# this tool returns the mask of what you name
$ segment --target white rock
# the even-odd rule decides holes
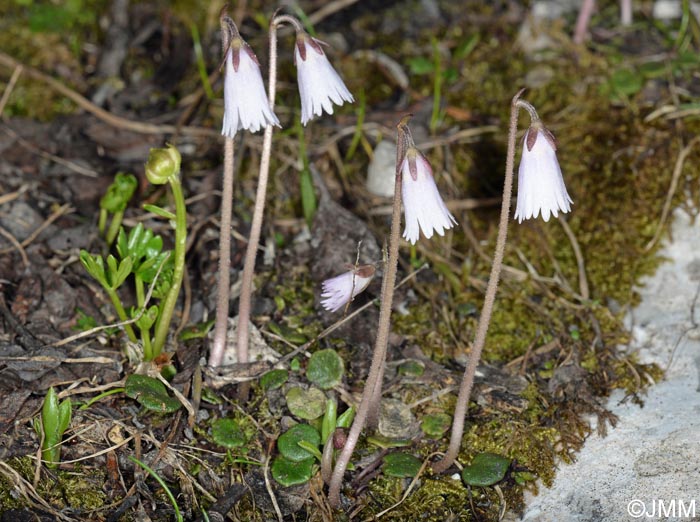
[[[394,191],[396,171],[396,144],[391,141],[383,140],[375,148],[373,157],[369,165],[366,184],[367,191],[375,195],[385,197],[393,197]]]
[[[682,2],[679,0],[656,0],[653,5],[652,16],[658,20],[673,20],[681,18],[682,14]],[[691,9],[696,17],[700,14],[700,3],[695,2],[691,2]]]
[[[695,268],[700,260],[700,227],[691,225],[688,216],[678,210],[673,226],[673,242],[665,247],[661,255],[669,260],[640,289],[642,301],[626,320],[633,332],[633,340],[628,351],[637,352],[642,362],[655,362],[665,369],[672,360],[664,381],[650,388],[643,408],[626,401],[622,390],[613,393],[606,406],[620,418],[617,425],[604,439],[594,435],[589,438],[574,465],[561,465],[552,489],[541,488],[539,497],[529,496],[523,521],[608,522],[639,519],[650,520],[686,520],[700,515],[700,474],[698,470],[700,419],[700,394],[698,390],[698,369],[700,365],[700,343],[691,316],[691,306],[698,290]]]

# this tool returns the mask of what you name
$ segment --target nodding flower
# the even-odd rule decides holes
[[[552,214],[557,217],[559,211],[566,213],[570,211],[573,202],[566,189],[561,170],[556,155],[556,142],[554,136],[536,119],[524,136],[523,151],[518,174],[518,190],[515,217],[521,223],[524,219],[537,218],[541,212],[542,219],[547,222]]]
[[[280,126],[279,120],[272,110],[264,87],[258,60],[251,48],[240,36],[234,26],[231,37],[229,48],[226,54],[226,68],[224,80],[224,113],[222,134],[228,137],[233,138],[238,130],[247,130],[251,132],[255,132],[269,125]]]
[[[333,103],[340,106],[345,102],[352,103],[354,99],[342,80],[328,60],[321,46],[322,42],[299,30],[297,34],[295,49],[295,63],[297,68],[298,84],[302,107],[301,114],[301,121],[304,125],[316,116],[321,116],[324,110],[329,114],[333,114]]]
[[[457,222],[447,208],[438,191],[433,175],[431,167],[426,158],[411,144],[408,148],[401,164],[402,180],[402,195],[405,218],[405,228],[403,237],[414,245],[419,240],[419,230],[427,238],[431,238],[434,230],[440,236],[444,236],[444,231],[453,227]]]
[[[343,307],[355,297],[367,288],[373,277],[376,270],[374,265],[361,265],[347,272],[326,280],[322,284],[321,305],[328,311],[334,312]]]

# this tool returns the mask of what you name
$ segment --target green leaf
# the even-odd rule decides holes
[[[528,482],[534,481],[538,478],[536,475],[528,471],[519,471],[514,473],[513,472],[513,477],[516,483],[520,485],[524,485]]]
[[[155,284],[152,296],[158,299],[162,299],[166,297],[172,285],[174,274],[174,261],[173,256],[169,256],[162,266],[158,279]],[[153,282],[153,279],[148,280],[144,278],[144,282],[149,283]],[[155,272],[152,276],[155,277]]]
[[[385,475],[394,477],[405,478],[411,478],[417,475],[421,467],[422,463],[420,459],[408,453],[391,453],[383,457],[383,471]]]
[[[354,407],[350,407],[337,418],[336,427],[339,428],[349,429],[354,419],[355,411]]]
[[[403,375],[407,376],[418,377],[422,376],[424,372],[424,365],[418,361],[410,360],[403,363],[398,367],[398,371],[399,375]]]
[[[215,318],[205,322],[199,323],[189,326],[183,330],[179,337],[180,341],[187,341],[193,339],[201,338],[205,338],[208,334],[215,322]]]
[[[61,438],[65,431],[66,431],[70,424],[72,413],[72,407],[71,403],[70,398],[68,398],[60,403],[58,409],[59,416],[58,423],[58,432]]]
[[[57,438],[60,424],[59,417],[59,409],[57,396],[53,387],[50,387],[44,399],[42,410],[42,420],[45,439],[55,440]]]
[[[322,422],[321,441],[325,445],[329,437],[333,435],[336,427],[337,417],[337,403],[335,399],[332,398],[327,400],[326,405],[326,411],[323,417]]]
[[[107,267],[106,278],[108,285],[106,288],[113,290],[118,289],[121,285],[124,282],[131,272],[132,264],[131,258],[128,257],[118,262],[114,256],[110,254],[107,258]]]
[[[320,462],[322,461],[323,457],[321,452],[317,446],[307,441],[302,440],[298,442],[299,447],[305,450],[311,454]]]
[[[312,472],[315,459],[311,458],[297,462],[293,462],[283,457],[276,457],[271,467],[271,472],[274,479],[283,486],[288,487],[295,485],[303,484],[309,481],[312,476]]]
[[[292,387],[286,394],[287,405],[291,413],[297,417],[302,419],[309,420],[317,419],[323,415],[325,409],[326,397],[320,389],[312,387],[307,390],[297,387]]]
[[[133,264],[133,271],[136,273],[142,270],[150,269],[155,265],[155,271],[166,255],[161,252],[163,241],[161,237],[155,234],[149,229],[144,228],[143,224],[139,223],[127,235],[121,227],[117,242],[117,251],[121,259],[131,257]]]
[[[112,184],[108,187],[107,191],[100,201],[101,208],[113,213],[124,211],[135,191],[138,186],[138,179],[132,174],[122,173],[118,173],[115,178]]]
[[[60,443],[64,433],[70,423],[72,411],[71,410],[71,401],[68,399],[59,404],[58,398],[53,387],[49,387],[42,408],[41,419],[41,423],[35,423],[35,429],[39,430],[39,424],[43,430],[44,439],[42,447],[42,459],[47,462],[47,466],[51,468],[55,468],[60,459],[61,448]]]
[[[293,344],[297,344],[298,345],[307,342],[308,338],[304,335],[300,333],[286,325],[282,324],[278,324],[274,322],[268,323],[268,328],[274,333],[278,335]]]
[[[134,399],[148,409],[162,413],[171,413],[180,408],[181,403],[167,394],[167,390],[163,383],[156,379],[143,375],[137,374],[133,374],[126,378],[125,387],[125,391],[126,395]]]
[[[219,445],[229,449],[239,447],[247,443],[247,438],[244,432],[241,428],[238,422],[233,419],[223,418],[214,422],[212,426],[212,438]]]
[[[407,447],[412,445],[412,441],[409,439],[395,439],[387,437],[377,434],[370,436],[366,439],[368,443],[372,444],[384,449],[388,449],[402,447]]]
[[[314,457],[314,454],[300,446],[299,443],[303,441],[317,448],[320,444],[321,438],[317,430],[307,424],[297,424],[279,437],[277,443],[278,449],[283,456],[290,461],[295,462],[300,462],[306,459]]]
[[[311,357],[308,364],[306,374],[309,381],[323,389],[329,389],[335,387],[341,383],[344,371],[344,365],[343,361],[336,351],[332,349],[316,351]]]
[[[165,271],[171,266],[173,262],[169,251],[168,251],[146,256],[148,256],[134,271],[137,276],[141,278],[141,280],[147,283],[152,283],[159,271],[160,270],[162,274]]]
[[[158,316],[159,310],[157,305],[153,305],[145,312],[141,316],[136,322],[137,327],[142,331],[147,331],[152,327],[156,320]],[[132,307],[130,311],[131,318],[137,317],[141,310],[140,308]]]
[[[463,469],[462,474],[462,479],[466,485],[484,487],[493,485],[503,480],[510,465],[510,459],[504,457],[493,453],[481,453],[475,456],[471,464]]]
[[[433,61],[425,57],[415,57],[408,60],[410,73],[416,75],[424,75],[429,74],[433,72],[435,67]]]
[[[177,215],[167,210],[162,208],[155,205],[148,204],[144,204],[143,207],[145,210],[163,218],[170,220],[175,220]]]
[[[463,59],[470,55],[476,46],[480,41],[480,34],[476,33],[471,36],[467,39],[461,42],[456,48],[453,53],[454,59]]]
[[[75,325],[72,329],[79,331],[86,331],[91,329],[97,327],[97,322],[95,318],[86,314],[85,312],[78,307],[76,307],[76,320]]]
[[[261,376],[260,381],[261,386],[264,391],[268,391],[273,390],[279,388],[287,381],[288,377],[288,371],[283,369],[275,369],[268,372]]]
[[[97,255],[93,256],[85,250],[81,250],[79,256],[80,260],[87,272],[105,288],[109,288],[109,284],[107,280],[104,268],[104,262],[101,256]]]
[[[435,439],[439,438],[450,428],[452,421],[451,416],[444,413],[425,415],[422,421],[421,426],[422,431],[429,437]]]
[[[112,284],[112,288],[116,290],[118,288],[123,284],[126,279],[131,273],[132,265],[132,261],[130,257],[126,257],[128,258],[121,260],[118,267],[116,271],[112,276],[111,282]],[[110,255],[108,258],[108,263],[110,259],[115,259]]]
[[[634,95],[642,89],[643,85],[643,79],[642,75],[635,71],[630,69],[617,69],[612,75],[610,79],[610,84],[614,92],[619,95],[625,97]]]

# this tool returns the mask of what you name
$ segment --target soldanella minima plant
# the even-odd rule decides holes
[[[482,310],[470,356],[460,387],[456,405],[448,450],[443,458],[432,466],[434,472],[439,473],[446,471],[456,459],[460,447],[464,426],[465,417],[477,367],[484,346],[493,308],[502,265],[506,241],[513,180],[516,135],[519,108],[527,109],[531,119],[531,125],[525,135],[518,179],[518,194],[515,217],[520,223],[524,219],[536,218],[540,213],[544,221],[548,221],[550,214],[558,217],[558,212],[566,213],[570,211],[572,201],[565,187],[561,170],[555,154],[556,149],[554,137],[543,125],[534,107],[519,97],[524,93],[522,89],[514,97],[512,101],[502,205],[495,252]]]
[[[248,362],[248,337],[252,287],[256,253],[259,245],[269,171],[273,127],[281,125],[274,112],[276,85],[277,43],[277,29],[284,24],[291,24],[296,32],[294,53],[301,104],[301,122],[305,125],[312,119],[326,113],[333,114],[333,106],[353,102],[354,98],[328,60],[320,41],[307,34],[297,18],[283,14],[272,17],[269,30],[270,57],[267,95],[264,88],[258,60],[252,50],[241,37],[233,20],[223,10],[221,17],[222,43],[226,66],[224,82],[224,116],[222,133],[225,137],[224,168],[220,238],[220,255],[216,321],[208,366],[218,367],[223,359],[228,328],[231,212],[233,193],[233,178],[234,136],[240,129],[254,132],[265,129],[256,196],[243,269],[237,332],[237,362]],[[247,387],[242,384],[240,397],[247,395]]]
[[[324,113],[332,114],[335,106],[355,101],[343,81],[327,59],[322,42],[307,34],[297,19],[283,14],[272,17],[269,30],[270,56],[267,94],[257,57],[240,35],[233,21],[223,12],[221,18],[223,52],[226,66],[224,85],[224,116],[222,133],[225,137],[224,174],[221,225],[219,280],[216,326],[209,361],[211,367],[220,366],[223,357],[228,326],[231,202],[232,198],[234,138],[238,131],[256,132],[265,128],[255,204],[244,264],[237,331],[237,362],[248,362],[248,329],[255,258],[260,238],[269,169],[273,128],[281,125],[275,113],[277,46],[277,29],[284,24],[290,24],[296,31],[294,55],[301,106],[301,121],[303,125]],[[389,334],[392,304],[398,264],[402,205],[405,223],[403,238],[413,245],[423,236],[428,240],[435,234],[442,236],[457,223],[441,197],[429,161],[416,147],[408,125],[408,115],[397,124],[397,151],[395,185],[388,253],[384,268],[379,319],[372,362],[355,418],[330,476],[323,474],[329,485],[329,500],[332,506],[338,507],[343,476],[364,427],[377,421]],[[540,120],[533,106],[520,98],[521,90],[512,101],[502,205],[496,247],[483,307],[470,357],[460,386],[448,451],[441,460],[433,464],[434,472],[443,472],[451,466],[457,455],[463,432],[465,416],[477,366],[483,349],[494,304],[506,243],[513,181],[518,113],[522,107],[530,114],[531,124],[524,136],[515,216],[518,222],[541,216],[544,221],[570,211],[572,202],[566,189],[556,155],[556,141]],[[375,273],[375,265],[354,265],[347,271],[322,283],[321,305],[327,310],[335,312],[347,307],[358,294],[366,289]],[[239,396],[247,397],[247,388],[241,387]]]
[[[429,163],[416,147],[408,125],[410,115],[403,118],[397,126],[397,154],[395,184],[389,247],[382,290],[379,321],[372,361],[358,410],[342,450],[339,454],[329,482],[329,500],[332,506],[338,507],[340,502],[340,490],[342,479],[362,430],[368,421],[373,425],[377,421],[388,343],[393,295],[398,265],[401,219],[401,207],[403,202],[406,226],[403,236],[413,244],[419,240],[419,230],[428,239],[436,232],[441,236],[456,223],[443,201],[437,189]],[[324,289],[329,283],[330,279],[324,283]]]

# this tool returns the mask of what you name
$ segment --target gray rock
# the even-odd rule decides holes
[[[628,349],[643,362],[655,362],[667,370],[666,379],[650,388],[643,408],[624,400],[624,392],[618,391],[610,397],[607,407],[620,418],[607,437],[591,436],[580,453],[575,464],[562,466],[551,489],[541,488],[539,496],[526,498],[527,508],[521,520],[544,522],[565,520],[571,522],[602,522],[641,519],[650,520],[685,520],[700,516],[700,474],[698,470],[700,419],[700,394],[698,390],[698,373],[700,365],[700,337],[692,306],[698,291],[698,267],[700,263],[700,228],[691,224],[687,214],[677,211],[673,228],[673,241],[660,254],[671,261],[661,266],[654,276],[646,280],[640,291],[642,298],[640,305],[629,313],[627,320],[633,339]]]

